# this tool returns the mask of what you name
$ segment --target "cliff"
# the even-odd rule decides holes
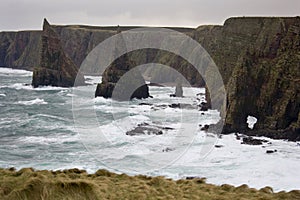
[[[22,31],[18,32],[0,32],[0,67],[8,67],[20,69],[27,69],[32,70],[36,66],[38,66],[39,60],[39,54],[41,47],[41,31]]]
[[[206,26],[198,27],[194,33],[194,38],[200,42],[209,53],[217,65],[226,85],[227,97],[227,112],[225,117],[225,125],[222,133],[241,132],[251,135],[262,135],[275,138],[294,140],[300,140],[300,123],[299,119],[300,91],[299,92],[300,84],[300,40],[299,36],[300,32],[300,18],[277,18],[251,17],[249,18],[231,18],[225,21],[224,26]],[[253,130],[247,129],[247,118],[249,115],[258,118]]]
[[[223,133],[229,133],[233,131],[239,131],[253,135],[265,135],[276,138],[287,138],[293,140],[300,140],[299,88],[299,17],[242,17],[227,19],[223,26],[201,26],[196,29],[172,29],[183,32],[191,36],[201,44],[208,52],[220,70],[227,90],[227,113],[224,117],[225,125]],[[78,68],[87,54],[100,42],[117,33],[117,27],[64,26],[51,26],[59,36],[64,50],[69,57],[73,60]],[[41,32],[18,32],[10,33],[2,32],[0,36],[0,65],[16,68],[22,67],[31,68],[37,64],[37,52],[41,45],[38,41]],[[126,55],[125,63],[130,61],[132,65],[140,65],[146,63],[155,62],[170,66],[184,75],[192,85],[205,86],[202,77],[198,75],[191,65],[183,59],[169,52],[152,49],[144,49],[137,51],[131,52]],[[144,69],[143,74],[151,78],[153,82],[174,81],[172,77],[168,77],[164,74],[169,74],[168,70],[162,73],[163,69]],[[254,116],[259,120],[252,131],[247,128],[246,119],[248,115]],[[219,98],[215,96],[210,97],[207,90],[207,100]],[[120,27],[121,31],[138,27]],[[95,73],[91,67],[90,73]]]
[[[254,135],[263,135],[275,138],[294,140],[300,140],[300,118],[299,120],[300,103],[300,18],[253,18],[247,23],[241,23],[246,21],[238,18],[229,20],[225,23],[225,27],[235,27],[239,24],[242,25],[231,34],[247,35],[251,36],[237,60],[227,84],[227,94],[228,98],[227,113],[225,120],[224,132],[227,133],[235,131],[244,131],[249,134]],[[248,115],[255,116],[258,120],[254,127],[254,130],[248,130],[246,120]]]
[[[39,67],[34,68],[33,75],[32,84],[34,87],[52,85],[50,86],[70,87],[74,86],[75,80],[77,78],[76,84],[80,85],[84,85],[84,79],[83,75],[79,73],[77,67],[70,58],[66,55],[64,51],[61,43],[60,38],[55,31],[45,19],[44,21],[42,37],[42,47],[40,55],[40,60]]]

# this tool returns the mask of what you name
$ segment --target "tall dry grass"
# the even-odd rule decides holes
[[[59,171],[49,171],[45,170],[39,171],[30,168],[26,168],[18,171],[14,169],[0,169],[0,200],[79,200],[118,199],[132,199],[136,200],[143,199],[189,199],[218,200],[233,200],[238,199],[245,200],[258,199],[262,200],[275,199],[281,200],[285,199],[294,200],[300,199],[300,191],[296,191],[273,193],[272,188],[266,187],[259,190],[250,188],[246,185],[242,185],[238,187],[234,187],[226,184],[219,186],[205,183],[205,179],[196,178],[191,180],[180,180],[176,181],[162,177],[149,177],[141,175],[132,177],[125,174],[117,174],[109,172],[105,170],[99,170],[93,174],[89,174],[83,170],[74,169]]]

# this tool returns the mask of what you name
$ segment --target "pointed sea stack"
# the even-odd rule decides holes
[[[63,49],[63,47],[59,36],[51,26],[45,18],[43,25],[42,42],[42,47],[39,67],[35,68],[33,74],[33,78],[32,83],[33,87],[44,86],[71,87],[77,85],[84,85],[84,79],[83,75],[78,72],[78,69],[74,63],[66,54]],[[76,75],[78,77],[75,84]]]

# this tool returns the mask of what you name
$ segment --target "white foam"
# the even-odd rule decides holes
[[[29,105],[38,105],[49,104],[45,101],[43,100],[45,99],[41,99],[37,98],[32,100],[26,101],[18,101],[18,104]]]
[[[0,88],[9,88],[19,90],[24,89],[22,90],[27,90],[44,91],[61,90],[68,90],[68,88],[59,87],[49,86],[42,86],[35,88],[30,85],[31,84],[16,83],[15,84],[3,86],[0,86]]]
[[[16,69],[8,68],[4,68],[0,67],[0,76],[25,76],[23,77],[28,76],[32,76],[33,73],[30,71]]]
[[[59,135],[54,137],[35,136],[29,136],[21,137],[17,140],[20,142],[24,143],[39,144],[47,145],[56,144],[61,144],[67,142],[75,142],[79,140],[78,134],[71,137],[66,135]]]
[[[2,93],[0,93],[0,96],[5,97],[6,97],[6,94]]]
[[[102,82],[102,76],[89,76],[85,75],[84,78],[86,79],[85,83],[94,85]]]

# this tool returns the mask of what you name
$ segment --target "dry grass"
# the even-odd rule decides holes
[[[210,184],[206,184],[204,179],[181,180],[175,181],[161,177],[149,177],[141,175],[132,177],[124,174],[116,174],[103,170],[99,170],[94,174],[89,174],[82,170],[74,169],[59,171],[50,171],[44,170],[40,171],[36,171],[30,168],[26,168],[19,171],[12,169],[0,169],[0,200],[55,200],[81,200],[88,199],[90,200],[103,199],[196,199],[210,200],[214,199],[218,200],[235,199],[258,199],[262,200],[273,199],[291,199],[293,200],[300,199],[300,191],[283,192],[273,193],[272,188],[268,187],[258,190],[250,188],[246,185],[235,187],[225,184],[221,186],[217,186]]]

